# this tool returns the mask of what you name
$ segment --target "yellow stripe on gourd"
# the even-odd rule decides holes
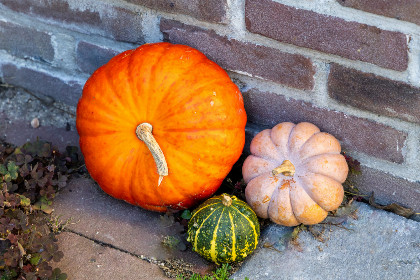
[[[197,239],[198,241],[197,237],[203,225],[211,216],[216,210],[218,210],[217,208],[215,209],[210,213],[206,219],[205,218],[199,227],[198,227],[195,235],[194,242],[194,250],[197,251],[198,251],[197,244]]]
[[[229,216],[232,226],[232,261],[235,261],[236,259],[236,241],[235,228],[233,220],[233,218],[230,212],[229,211]]]
[[[213,206],[219,204],[219,202],[215,202],[217,203],[213,203],[205,206],[199,209],[194,213],[193,214],[190,219],[193,219],[197,214],[203,210],[209,208],[207,207]]]
[[[221,213],[218,221],[214,231],[213,233],[213,237],[210,243],[211,245],[210,251],[210,255],[212,260],[217,263],[216,260],[217,259],[216,254],[216,246],[217,232],[220,222],[221,218],[223,217],[223,213],[225,209],[222,209],[222,213]]]
[[[240,211],[236,207],[232,206],[233,210],[234,209],[244,217],[249,223],[253,230],[255,239],[255,245],[254,249],[256,248],[258,241],[258,237],[256,229],[254,223],[245,215]]]

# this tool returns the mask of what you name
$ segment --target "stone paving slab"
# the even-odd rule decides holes
[[[324,236],[328,239],[323,243],[315,239],[313,235],[306,231],[299,233],[300,252],[296,246],[291,245],[286,240],[293,229],[277,225],[270,225],[263,232],[259,247],[251,257],[247,259],[238,272],[234,274],[233,278],[238,280],[248,276],[251,280],[266,279],[306,279],[311,280],[315,279],[332,280],[340,279],[375,280],[391,279],[396,280],[420,280],[420,223],[382,210],[375,209],[363,203],[356,203],[358,210],[358,220],[349,220],[343,224],[348,230],[333,226],[331,232],[327,231]],[[263,244],[273,244],[275,249],[271,248],[264,248]]]
[[[73,222],[68,225],[67,229],[93,240],[97,240],[106,244],[111,244],[116,247],[139,256],[161,260],[178,259],[183,259],[185,262],[193,265],[192,270],[202,273],[210,272],[214,267],[214,265],[206,261],[197,254],[190,250],[182,251],[165,247],[162,243],[164,237],[174,235],[174,226],[166,226],[161,220],[163,214],[145,210],[139,207],[131,205],[123,201],[115,199],[104,193],[94,181],[88,178],[80,178],[70,181],[67,187],[55,198],[53,206],[55,216],[59,216],[62,221],[71,218]]]
[[[67,274],[68,279],[79,280],[119,279],[145,279],[164,280],[168,279],[158,266],[121,251],[100,245],[90,240],[73,233],[67,232],[63,232],[57,236],[59,248],[64,252],[64,256],[58,263],[50,262],[53,267],[58,267],[62,272]]]

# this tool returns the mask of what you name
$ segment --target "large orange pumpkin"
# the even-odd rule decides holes
[[[77,129],[80,136],[80,145],[89,173],[105,192],[114,197],[150,210],[165,212],[169,208],[180,209],[187,208],[208,197],[214,193],[239,157],[244,146],[246,117],[241,93],[225,71],[198,51],[188,46],[166,43],[144,44],[136,49],[123,52],[98,69],[87,81],[77,108]]]
[[[341,146],[337,139],[328,133],[320,132],[319,128],[312,124],[305,122],[297,124],[286,122],[277,125],[271,129],[264,130],[255,136],[250,145],[251,155],[245,161],[243,165],[243,176],[247,186],[245,190],[246,200],[260,218],[269,218],[276,223],[287,226],[294,226],[300,224],[316,224],[325,219],[329,211],[337,209],[343,200],[344,193],[342,184],[346,179],[348,172],[348,166],[344,156],[340,154]]]

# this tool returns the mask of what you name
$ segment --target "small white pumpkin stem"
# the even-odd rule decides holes
[[[231,197],[225,194],[223,194],[222,197],[222,204],[228,207],[232,204],[232,200]]]
[[[272,174],[275,176],[281,173],[282,174],[286,176],[293,176],[295,172],[295,168],[293,164],[288,160],[284,160],[282,164],[276,168],[272,170]]]
[[[143,123],[138,125],[135,132],[136,132],[137,137],[145,143],[152,155],[156,165],[157,169],[159,175],[158,186],[160,185],[164,177],[168,175],[168,168],[166,160],[164,155],[159,145],[153,136],[152,132],[153,128],[151,124],[147,123]]]

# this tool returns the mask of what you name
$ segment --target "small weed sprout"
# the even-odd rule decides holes
[[[56,234],[63,232],[66,229],[68,225],[72,225],[77,223],[78,221],[77,222],[73,222],[73,218],[71,217],[67,219],[64,221],[61,219],[62,215],[57,216],[53,215],[52,214],[48,221],[48,225],[51,231]]]

